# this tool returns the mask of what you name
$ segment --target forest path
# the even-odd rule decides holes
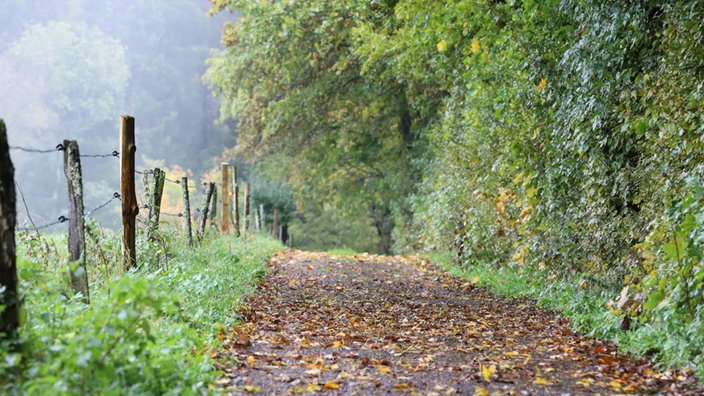
[[[217,382],[231,393],[296,394],[319,392],[354,395],[408,393],[431,395],[467,394],[471,395],[516,394],[522,395],[683,393],[702,394],[702,389],[695,389],[696,379],[686,374],[655,369],[651,363],[630,358],[618,352],[612,344],[582,337],[569,329],[568,321],[527,301],[497,297],[465,280],[451,277],[427,261],[412,258],[359,255],[345,257],[295,251],[278,254],[271,262],[273,269],[264,278],[257,291],[241,308],[248,324],[222,332],[225,348],[216,354],[224,376]]]

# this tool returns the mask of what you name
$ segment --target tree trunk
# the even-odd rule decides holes
[[[0,311],[0,339],[16,339],[19,325],[19,310],[21,301],[18,294],[18,281],[16,267],[15,232],[16,222],[16,200],[14,178],[14,168],[9,153],[9,148],[4,121],[0,118],[0,289],[5,290],[0,293],[0,306],[4,306],[4,310]]]
[[[379,239],[378,246],[378,251],[380,254],[389,255],[392,251],[392,232],[394,227],[394,223],[391,209],[388,204],[385,203],[380,205],[372,204],[371,209],[371,213],[374,227],[376,228]]]

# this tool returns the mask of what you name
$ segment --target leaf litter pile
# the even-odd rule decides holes
[[[278,254],[271,262],[272,270],[265,276],[256,293],[240,308],[246,323],[220,332],[225,348],[216,354],[223,376],[217,383],[229,393],[296,394],[326,393],[341,394],[505,395],[572,394],[702,394],[695,377],[686,372],[657,370],[650,362],[627,357],[609,343],[582,337],[570,330],[568,321],[527,301],[498,297],[466,280],[451,277],[428,262],[414,258],[361,255],[345,257],[295,251]]]

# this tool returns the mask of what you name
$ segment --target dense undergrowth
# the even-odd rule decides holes
[[[255,283],[264,274],[266,260],[281,247],[275,240],[253,236],[245,240],[208,234],[201,245],[187,249],[181,236],[170,232],[159,243],[139,242],[141,268],[123,273],[118,267],[121,242],[118,236],[98,230],[93,225],[89,245],[90,305],[85,305],[69,291],[65,253],[59,253],[66,237],[40,238],[34,235],[21,235],[18,241],[20,290],[23,297],[23,319],[19,349],[14,353],[7,345],[0,349],[0,394],[52,394],[61,395],[84,394],[146,395],[157,394],[202,394],[217,376],[210,354],[218,344],[216,333],[238,320],[237,306],[242,296],[252,291]]]

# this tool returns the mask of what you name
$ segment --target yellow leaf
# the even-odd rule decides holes
[[[382,365],[378,365],[376,366],[375,366],[380,373],[383,374],[389,374],[391,370],[391,368],[387,366]]]
[[[539,82],[537,86],[537,90],[541,91],[542,90],[546,88],[547,84],[547,80],[546,78],[542,78]]]
[[[533,384],[540,385],[550,385],[551,383],[543,378],[539,377],[533,381]]]
[[[591,386],[595,381],[593,378],[586,378],[576,382],[577,384],[582,386],[587,387]]]
[[[409,392],[410,390],[410,385],[406,383],[398,383],[400,384],[395,384],[392,388],[392,390],[399,392]]]
[[[261,392],[261,388],[260,387],[251,385],[248,385],[244,387],[244,390],[248,393],[259,393]]]
[[[471,44],[471,50],[473,54],[475,54],[479,52],[481,48],[480,43],[478,39],[474,39]]]
[[[326,390],[337,390],[339,389],[339,385],[336,383],[331,381],[327,381],[323,386],[323,389]]]
[[[437,50],[440,52],[445,52],[447,49],[447,44],[446,40],[441,40],[436,46]]]
[[[314,392],[322,390],[322,388],[320,385],[316,384],[309,384],[306,389],[306,392]]]
[[[471,281],[472,284],[475,285],[480,281],[480,277],[476,276],[474,276]]]
[[[477,387],[479,386],[475,387],[474,394],[476,396],[490,396],[490,392],[487,390],[481,387]]]
[[[487,366],[483,365],[481,365],[482,376],[484,380],[484,381],[489,382],[491,381],[491,377],[495,374],[496,370],[496,365]]]
[[[336,341],[332,344],[331,348],[337,349],[342,348],[343,345],[342,342],[338,341]]]
[[[255,365],[256,363],[256,358],[253,356],[248,356],[246,360],[247,364],[247,366],[251,367]]]

